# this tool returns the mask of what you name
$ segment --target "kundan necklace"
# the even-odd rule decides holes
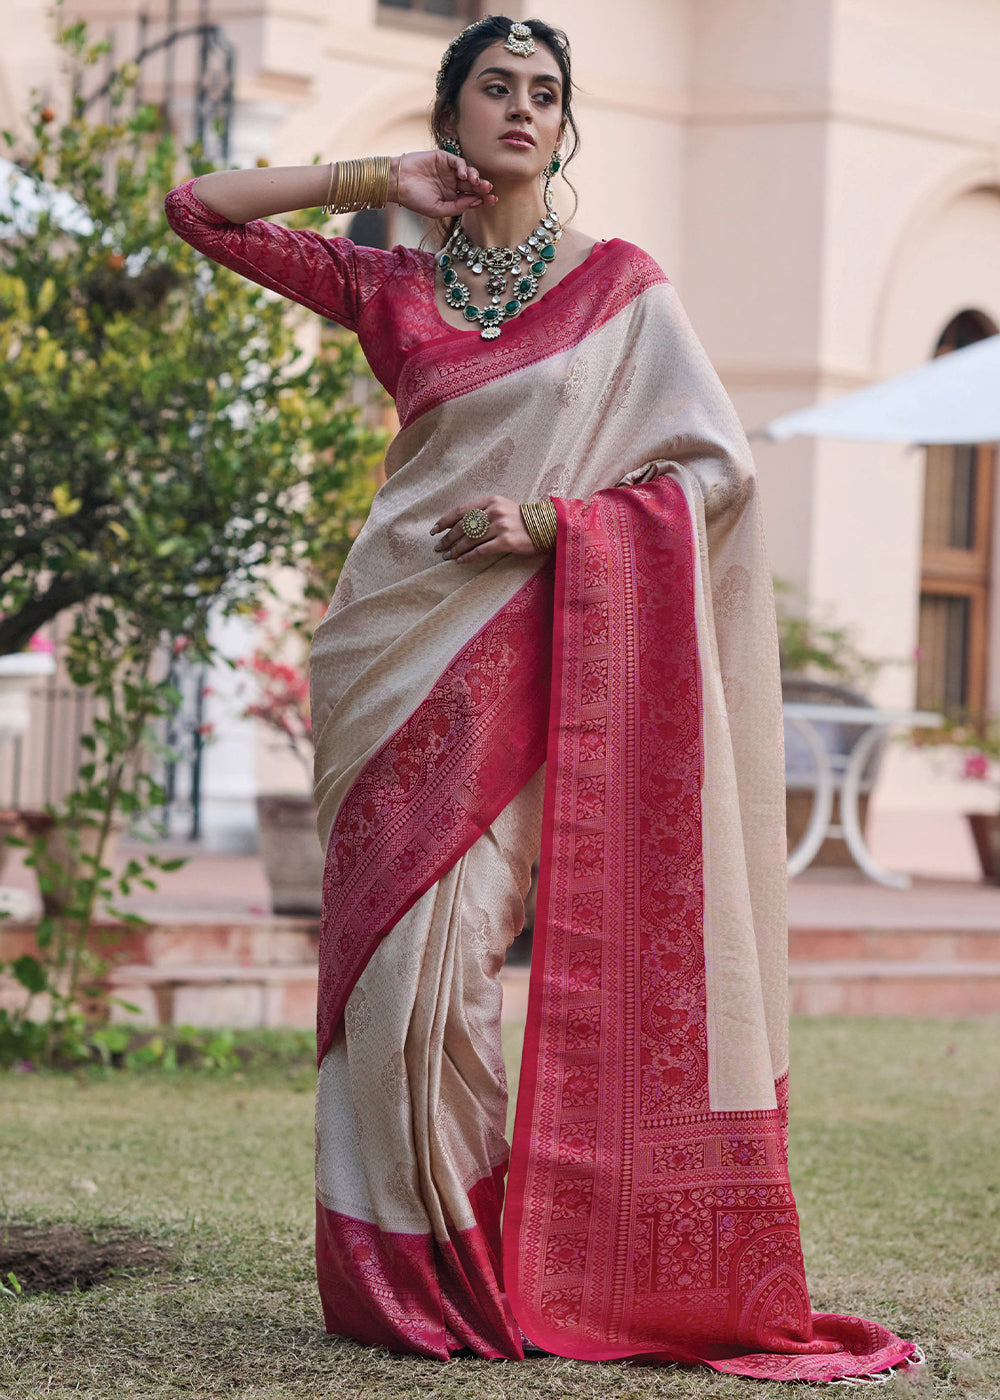
[[[504,322],[516,316],[537,293],[539,282],[556,256],[556,245],[562,235],[560,218],[554,210],[550,210],[525,241],[515,248],[503,247],[483,248],[472,245],[459,222],[437,259],[438,266],[442,269],[446,300],[449,306],[462,312],[467,321],[481,325],[481,336],[485,341],[499,338]],[[473,275],[487,273],[486,292],[491,302],[482,308],[472,304],[470,287],[460,279],[456,265],[462,261]],[[508,293],[508,278],[514,280]]]

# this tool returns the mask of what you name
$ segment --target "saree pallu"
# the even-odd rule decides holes
[[[827,1380],[872,1373],[904,1361],[916,1348],[864,1319],[811,1313],[786,1158],[787,1047],[784,799],[780,689],[773,610],[751,460],[734,414],[670,288],[642,264],[626,305],[583,331],[570,347],[478,382],[468,359],[459,395],[427,399],[391,449],[388,474],[313,651],[314,696],[321,716],[317,787],[327,848],[321,964],[317,1256],[327,1327],[367,1341],[443,1358],[463,1346],[483,1356],[520,1357],[523,1336],[559,1356],[698,1362],[746,1376]],[[555,494],[560,531],[555,559],[439,564],[378,586],[394,547],[441,512],[447,502],[474,500],[486,489],[518,499]],[[520,917],[540,831],[542,847],[528,1018],[507,1194],[497,972]]]
[[[326,850],[320,966],[316,1261],[327,1328],[359,1340],[443,1359],[465,1347],[482,1356],[521,1358],[524,1336],[560,1356],[699,1362],[740,1375],[816,1381],[874,1374],[917,1353],[874,1322],[811,1312],[787,1167],[787,926],[781,698],[774,613],[752,458],[737,417],[661,268],[638,247],[611,239],[507,325],[495,343],[443,323],[435,303],[433,254],[398,247],[386,252],[258,221],[237,227],[203,206],[189,182],[167,197],[170,225],[206,254],[356,331],[372,369],[395,398],[402,428],[386,455],[386,475],[314,639],[311,662],[319,833]],[[429,529],[447,509],[489,496],[557,499],[556,556],[439,559]],[[542,846],[527,1025],[512,1150],[504,1138],[507,1093],[501,1052],[499,967],[521,924],[533,861]]]

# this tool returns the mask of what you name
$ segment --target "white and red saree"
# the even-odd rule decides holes
[[[773,605],[750,451],[732,407],[662,271],[641,249],[612,239],[508,325],[496,343],[445,324],[435,308],[432,255],[399,248],[387,253],[259,222],[235,227],[200,205],[188,184],[167,202],[173,227],[210,256],[356,330],[374,371],[395,397],[402,427],[387,453],[386,476],[313,643],[312,675],[320,833],[327,849],[320,976],[317,1117],[317,1267],[328,1330],[441,1360],[463,1347],[485,1357],[522,1357],[522,1334],[560,1356],[697,1362],[745,1376],[816,1380],[868,1375],[906,1360],[916,1349],[870,1321],[811,1313],[785,1156],[787,1046],[784,798],[781,707]],[[560,529],[555,559],[440,560],[429,527],[447,508],[493,493],[519,500],[555,496]],[[538,845],[542,849],[528,1020],[512,1150],[505,1139],[506,1087],[500,1049],[500,965],[517,931]]]

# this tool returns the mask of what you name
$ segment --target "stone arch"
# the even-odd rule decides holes
[[[343,120],[328,128],[319,113],[305,111],[296,122],[313,125],[323,131],[322,150],[346,156],[430,148],[429,116],[432,103],[433,81],[432,77],[395,86],[398,74],[393,73],[370,88],[364,102],[345,115]]]
[[[995,253],[1000,244],[1000,166],[995,158],[983,157],[957,166],[911,209],[895,240],[873,319],[873,345],[870,361],[878,378],[900,372],[932,354],[942,329],[963,309],[974,307],[996,324],[1000,321],[1000,260]],[[949,245],[956,254],[952,267],[946,266]]]

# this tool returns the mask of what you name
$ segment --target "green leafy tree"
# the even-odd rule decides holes
[[[133,861],[117,885],[103,859],[114,816],[141,823],[164,799],[147,763],[162,721],[178,701],[166,675],[173,642],[182,637],[190,655],[210,660],[209,616],[258,608],[279,566],[295,566],[329,589],[370,504],[385,435],[366,428],[347,393],[366,368],[353,336],[331,336],[316,357],[303,356],[297,337],[300,317],[271,295],[195,253],[166,226],[162,199],[183,174],[207,169],[194,148],[179,153],[153,108],[130,109],[127,70],[111,81],[111,121],[91,121],[77,95],[101,50],[77,24],[60,35],[68,66],[64,120],[50,106],[33,105],[24,139],[5,131],[2,139],[20,171],[0,211],[0,653],[21,650],[38,628],[69,608],[72,619],[66,658],[72,681],[95,692],[101,704],[75,791],[53,818],[70,827],[79,848],[81,830],[92,829],[78,876],[56,870],[43,837],[31,849],[44,886],[69,888],[63,909],[39,927],[39,957],[24,955],[9,968],[31,998],[44,994],[51,1009],[44,1044],[49,1048],[77,1032],[83,983],[102,971],[87,955],[91,925],[157,863]],[[1,1025],[10,1035],[29,1034],[27,1013]]]
[[[0,459],[0,653],[21,649],[39,627],[65,609],[101,597],[153,632],[203,636],[208,609],[244,603],[269,566],[306,562],[318,552],[305,515],[312,509],[324,519],[324,576],[333,575],[369,503],[381,443],[344,404],[346,388],[365,369],[353,337],[338,338],[325,353],[304,363],[287,305],[194,252],[167,228],[163,196],[180,177],[176,148],[151,107],[124,116],[124,80],[111,91],[122,117],[111,124],[87,121],[78,101],[61,124],[47,106],[32,109],[29,143],[5,132],[3,138],[26,178],[11,189],[11,208],[0,217]],[[74,66],[84,66],[97,55],[78,25],[62,37]],[[72,213],[49,197],[52,187],[73,200]]]

